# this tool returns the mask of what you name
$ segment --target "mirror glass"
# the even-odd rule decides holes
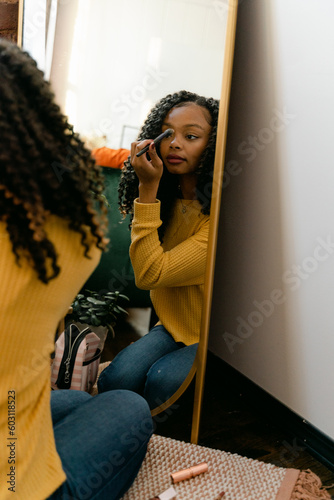
[[[23,48],[29,51],[50,80],[58,102],[78,133],[87,139],[87,144],[93,147],[104,147],[116,150],[121,148],[129,149],[149,111],[157,101],[168,94],[184,89],[208,97],[220,98],[221,91],[228,8],[228,0],[91,0],[48,0],[44,3],[33,0],[24,0]],[[111,250],[103,257],[105,261],[93,277],[96,289],[119,290],[130,297],[130,307],[147,308],[147,293],[134,290],[134,280],[127,263],[111,264],[110,255],[124,257],[124,248],[118,246],[111,236]],[[116,216],[117,209],[117,183],[107,176],[107,188],[114,189],[113,204],[116,209],[110,220],[111,229],[119,230],[120,215]],[[143,316],[134,316],[134,322]],[[145,324],[140,330],[145,331]]]

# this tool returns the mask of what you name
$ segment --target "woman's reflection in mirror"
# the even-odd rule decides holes
[[[115,389],[127,389],[143,395],[152,410],[169,399],[182,384],[189,372],[194,361],[199,339],[209,227],[211,195],[219,103],[216,99],[203,97],[188,91],[181,91],[162,98],[150,112],[139,134],[138,140],[131,144],[131,153],[124,166],[119,188],[119,203],[122,214],[130,213],[132,217],[130,255],[138,288],[150,290],[152,303],[159,320],[150,332],[121,351],[101,374],[98,383],[99,393]],[[169,127],[175,132],[169,137],[165,138],[156,147],[152,141]],[[137,153],[149,144],[148,153],[136,157]]]

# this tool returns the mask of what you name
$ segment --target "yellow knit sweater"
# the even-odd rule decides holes
[[[93,245],[89,253],[92,258],[88,259],[83,256],[84,249],[80,242],[81,235],[70,230],[66,222],[52,215],[46,226],[47,233],[54,244],[59,254],[60,275],[46,285],[39,281],[35,272],[25,260],[21,259],[20,268],[16,263],[4,222],[0,222],[0,317],[1,321],[0,372],[0,498],[4,500],[14,498],[18,500],[44,500],[66,480],[55,446],[50,409],[50,355],[54,348],[54,337],[58,322],[65,314],[75,295],[81,288],[99,261],[101,252]]]
[[[131,237],[130,255],[136,279],[136,285],[140,288],[151,290],[151,300],[161,324],[167,329],[176,342],[180,341],[187,345],[198,342],[199,338],[203,296],[203,287],[206,262],[209,225],[209,216],[201,214],[201,204],[196,200],[176,200],[171,219],[161,245],[157,231],[161,224],[160,215],[160,201],[151,204],[138,203],[137,199],[134,203],[134,216]]]

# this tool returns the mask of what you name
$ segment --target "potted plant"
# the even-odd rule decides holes
[[[102,295],[97,292],[85,289],[83,293],[79,293],[75,298],[71,306],[72,310],[68,317],[71,321],[83,323],[93,327],[92,330],[95,331],[100,327],[104,327],[106,334],[110,332],[114,338],[115,335],[113,327],[115,326],[118,314],[128,314],[126,310],[118,303],[122,300],[130,300],[127,296],[121,294],[117,291],[113,292],[109,291]]]

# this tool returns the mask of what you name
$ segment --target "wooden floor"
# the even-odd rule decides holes
[[[277,423],[272,421],[264,409],[253,404],[246,395],[238,377],[233,377],[226,364],[210,352],[208,358],[204,399],[202,412],[199,445],[231,452],[286,468],[309,469],[320,477],[322,482],[334,499],[334,472],[310,454],[306,447],[289,430],[284,422]],[[170,408],[164,413],[157,415],[154,420],[155,433],[180,440],[189,441],[191,433],[192,407],[194,384],[191,385],[185,394]],[[109,339],[105,347],[103,360],[111,360],[114,355],[126,345],[139,337],[134,328],[121,321],[116,331],[115,339]]]

